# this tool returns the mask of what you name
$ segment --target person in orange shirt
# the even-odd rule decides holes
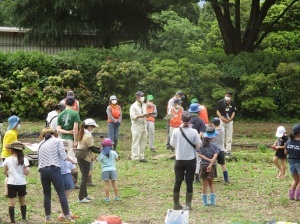
[[[207,108],[203,105],[202,105],[199,103],[197,98],[195,98],[191,100],[191,104],[193,103],[197,103],[199,104],[199,108],[200,110],[198,114],[200,119],[202,119],[206,125],[207,124],[209,123]]]
[[[119,134],[119,130],[122,120],[122,112],[121,108],[118,104],[117,96],[113,95],[111,96],[110,97],[110,103],[106,110],[108,118],[107,122],[108,124],[108,138],[110,138],[114,143],[113,148],[116,152],[117,148]]]
[[[170,120],[169,138],[171,139],[174,129],[179,127],[181,124],[182,123],[181,118],[183,112],[183,108],[181,106],[181,101],[180,99],[176,99],[175,98],[173,108],[172,106],[168,112],[168,114],[174,115],[173,116]],[[173,151],[174,151],[174,148],[170,149]]]
[[[155,131],[155,119],[157,116],[157,110],[156,106],[153,102],[154,97],[152,96],[154,95],[149,95],[147,96],[146,111],[148,115],[150,116],[146,117],[147,128],[149,140],[149,147],[152,152],[155,152],[155,147],[154,145],[155,141],[154,137]]]
[[[71,107],[71,109],[72,109],[79,112],[79,101],[74,98],[76,97],[75,96],[74,92],[70,90],[70,91],[67,92],[67,94],[66,98],[60,101],[60,104],[62,104],[66,106],[66,99],[71,98],[75,99],[75,102],[74,103]]]

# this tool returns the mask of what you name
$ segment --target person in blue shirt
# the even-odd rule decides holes
[[[102,170],[102,179],[105,183],[105,202],[109,202],[110,201],[109,196],[110,186],[110,182],[113,188],[115,196],[114,200],[119,202],[120,198],[117,185],[117,179],[116,162],[118,159],[118,154],[112,149],[113,143],[111,139],[107,138],[105,138],[102,142],[102,150],[97,159],[101,164]]]

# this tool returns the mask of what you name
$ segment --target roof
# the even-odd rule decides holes
[[[23,29],[16,27],[4,27],[0,26],[0,32],[7,32],[16,33],[14,32],[19,33],[24,33],[28,31],[28,29]]]

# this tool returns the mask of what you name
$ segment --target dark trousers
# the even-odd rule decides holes
[[[86,161],[82,159],[78,159],[78,162],[82,176],[81,178],[81,182],[79,192],[79,197],[78,195],[79,200],[81,200],[89,195],[87,193],[87,188],[88,176],[90,169],[90,162]]]

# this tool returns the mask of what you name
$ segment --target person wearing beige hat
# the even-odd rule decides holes
[[[27,194],[26,189],[26,178],[25,176],[29,174],[29,162],[27,158],[24,158],[24,154],[23,151],[25,147],[20,141],[15,141],[10,144],[6,146],[9,148],[13,155],[5,159],[4,164],[4,173],[7,177],[8,190],[9,208],[9,214],[11,221],[11,223],[15,223],[15,199],[17,195],[20,203],[20,208],[22,216],[22,223],[28,223],[26,219],[26,212],[27,208],[26,204],[25,195]]]
[[[67,95],[66,98],[60,101],[60,104],[62,104],[66,106],[66,101],[69,97],[70,98],[74,99],[74,102],[72,106],[71,104],[71,108],[74,110],[79,112],[79,101],[75,99],[75,95],[73,91],[72,90],[68,90],[70,91],[67,91]]]
[[[61,166],[60,160],[67,160],[73,163],[75,162],[66,154],[63,142],[59,139],[54,136],[57,134],[52,128],[48,127],[42,130],[39,139],[42,141],[39,143],[38,156],[39,161],[38,165],[38,169],[40,173],[40,177],[43,189],[44,199],[45,218],[45,222],[53,222],[51,215],[51,185],[52,183],[59,197],[60,202],[66,221],[74,222],[70,216],[70,212],[68,202],[65,191],[63,179],[60,166]]]

